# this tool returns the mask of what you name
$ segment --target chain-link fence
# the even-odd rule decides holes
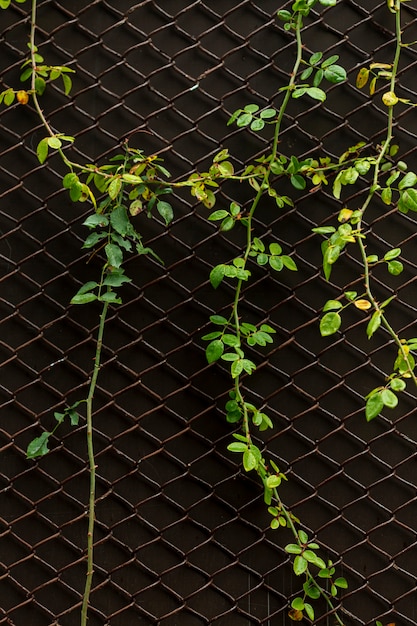
[[[98,484],[96,558],[90,625],[160,624],[164,626],[288,624],[287,603],[299,587],[283,547],[291,539],[286,530],[271,531],[259,483],[242,474],[235,458],[225,450],[232,433],[221,412],[230,382],[220,367],[205,364],[203,336],[209,316],[231,304],[228,288],[214,292],[207,281],[212,264],[232,258],[240,242],[217,233],[207,220],[207,211],[187,197],[176,196],[174,221],[171,228],[143,219],[144,235],[166,264],[138,257],[129,262],[128,274],[135,279],[123,292],[124,304],[113,311],[108,326],[95,416]],[[329,220],[341,208],[331,196],[300,193],[295,209],[279,210],[271,201],[260,208],[254,227],[268,233],[296,258],[299,272],[272,276],[259,267],[245,293],[245,311],[255,320],[267,319],[279,331],[273,348],[255,354],[259,367],[251,380],[253,399],[267,407],[275,426],[267,441],[268,452],[290,478],[282,495],[319,541],[350,583],[343,602],[346,624],[373,624],[376,619],[404,626],[416,623],[416,434],[414,397],[405,393],[399,408],[366,425],[362,397],[380,382],[382,366],[393,354],[383,338],[365,339],[366,317],[358,312],[346,316],[343,336],[321,339],[317,324],[324,301],[350,284],[358,265],[350,251],[327,284],[321,276],[319,240],[310,229]],[[86,506],[88,490],[84,428],[60,427],[49,455],[37,462],[25,460],[27,442],[53,423],[53,411],[83,397],[91,368],[97,322],[96,307],[69,307],[68,302],[86,275],[80,205],[73,205],[61,187],[59,162],[53,158],[40,167],[34,150],[44,133],[32,108],[16,106],[0,110],[0,303],[1,391],[0,624],[40,626],[77,624],[85,573]],[[249,102],[270,105],[286,83],[294,54],[293,38],[276,22],[276,0],[156,0],[82,1],[46,0],[39,2],[39,47],[50,64],[66,64],[77,71],[69,99],[53,84],[41,100],[53,128],[76,136],[74,151],[84,162],[101,161],[115,153],[124,139],[148,153],[159,152],[175,177],[200,169],[222,148],[229,148],[237,169],[269,146],[267,136],[225,126],[231,111]],[[285,121],[283,153],[338,155],[341,148],[382,137],[385,120],[381,104],[353,87],[358,68],[373,60],[389,62],[393,49],[393,24],[385,2],[344,0],[331,10],[311,13],[304,37],[309,50],[339,55],[350,76],[347,84],[330,88],[326,104],[295,100]],[[396,293],[395,325],[409,336],[415,336],[415,219],[379,207],[369,216],[376,249],[401,245],[406,269],[399,278],[377,273],[381,298]],[[29,28],[29,3],[14,6],[0,14],[1,76],[4,86],[17,86]],[[415,163],[415,108],[403,108],[396,121],[396,134],[406,159]],[[415,82],[416,54],[412,47],[404,48],[400,73],[403,96],[417,101]],[[406,41],[417,40],[414,1],[404,5]],[[219,205],[236,197],[245,204],[245,191],[224,185],[218,196]],[[92,275],[99,265],[94,258],[88,266]],[[333,624],[329,615],[316,623]]]

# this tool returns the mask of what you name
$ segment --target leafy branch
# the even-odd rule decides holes
[[[356,243],[359,249],[363,270],[363,280],[364,292],[358,295],[357,291],[349,291],[344,294],[348,304],[352,304],[358,309],[367,312],[370,316],[365,329],[369,340],[380,327],[384,328],[398,349],[391,374],[387,375],[385,384],[377,387],[369,392],[366,398],[366,419],[370,421],[379,415],[384,408],[395,408],[398,403],[398,393],[405,390],[409,378],[417,387],[417,379],[415,371],[415,358],[412,353],[417,351],[417,338],[404,339],[400,337],[387,317],[386,309],[395,297],[394,295],[380,302],[374,290],[372,269],[379,263],[386,263],[388,272],[396,277],[403,271],[403,265],[399,258],[401,254],[401,248],[389,249],[380,260],[377,255],[368,253],[367,246],[368,233],[364,220],[367,210],[377,197],[388,206],[396,206],[399,213],[417,212],[417,175],[408,169],[403,161],[393,162],[399,147],[393,143],[394,109],[399,102],[408,105],[409,101],[396,97],[398,70],[401,53],[403,47],[401,23],[401,5],[404,0],[389,0],[389,10],[395,15],[395,30],[396,44],[392,63],[371,63],[370,67],[360,69],[357,78],[357,88],[364,88],[372,74],[369,93],[374,94],[376,81],[381,79],[389,82],[388,91],[383,92],[382,101],[387,108],[386,135],[375,156],[360,156],[347,168],[341,169],[334,180],[333,195],[339,200],[343,186],[355,184],[361,175],[371,174],[368,190],[360,208],[353,210],[344,207],[339,215],[340,227],[327,226],[314,229],[315,233],[331,235],[322,245],[324,274],[328,280],[334,264],[339,258],[347,244]],[[337,300],[330,300],[324,306],[320,329],[322,336],[332,335],[338,331],[342,322],[340,312],[347,307]]]
[[[314,0],[299,0],[292,5],[292,11],[278,11],[278,18],[284,22],[285,29],[294,32],[296,44],[296,56],[287,86],[281,89],[283,100],[278,110],[271,108],[261,109],[254,103],[234,111],[228,124],[236,123],[239,128],[249,127],[254,132],[263,130],[267,124],[273,126],[273,138],[270,153],[247,166],[243,175],[256,193],[246,214],[236,203],[232,202],[229,209],[216,209],[208,219],[212,221],[220,221],[220,229],[229,232],[237,223],[246,230],[246,244],[241,254],[230,262],[217,265],[210,272],[210,282],[216,290],[225,279],[235,281],[233,304],[228,317],[216,314],[209,318],[216,328],[202,338],[207,341],[206,356],[208,363],[223,361],[229,365],[233,388],[226,403],[226,417],[229,422],[241,425],[242,434],[236,433],[228,451],[241,454],[243,467],[246,472],[256,471],[264,486],[264,500],[272,517],[271,528],[288,527],[292,533],[294,542],[286,546],[287,553],[294,556],[293,569],[297,576],[305,575],[303,594],[292,601],[289,617],[297,622],[305,615],[313,622],[315,615],[311,601],[323,597],[339,625],[343,623],[334,606],[333,601],[339,590],[347,587],[346,579],[334,576],[336,570],[331,562],[326,563],[317,553],[318,544],[309,540],[305,532],[297,527],[301,523],[287,508],[281,499],[278,490],[285,476],[272,460],[265,461],[260,448],[253,442],[252,425],[263,431],[274,426],[266,413],[246,400],[244,388],[245,378],[256,370],[256,365],[246,352],[247,347],[271,345],[276,330],[266,323],[252,324],[242,318],[243,287],[251,278],[250,263],[254,261],[260,266],[276,271],[287,269],[294,272],[298,269],[292,257],[283,253],[282,247],[275,241],[267,245],[254,234],[254,215],[265,193],[276,200],[277,206],[293,205],[293,200],[286,195],[281,195],[276,191],[275,178],[288,178],[296,191],[306,188],[306,179],[316,175],[315,165],[320,171],[320,180],[324,177],[323,170],[329,164],[308,159],[300,162],[296,156],[287,157],[278,152],[282,121],[291,99],[306,96],[323,102],[327,94],[319,87],[323,79],[336,84],[346,79],[346,72],[336,64],[337,56],[322,62],[322,53],[315,53],[309,57],[308,70],[300,70],[303,60],[303,48],[301,33],[304,18],[315,4]],[[310,78],[314,71],[313,84],[299,83]],[[326,7],[335,2],[320,2]]]

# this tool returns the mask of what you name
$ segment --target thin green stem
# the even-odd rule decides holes
[[[31,93],[34,106],[40,120],[50,137],[54,137],[56,135],[44,114],[40,105],[37,94],[36,83],[37,64],[36,57],[36,39],[37,17],[37,4],[38,0],[32,0],[29,42],[31,66],[32,70],[31,79]],[[67,158],[61,148],[56,151],[58,151],[64,163],[72,170],[75,164],[71,163]]]
[[[409,357],[398,335],[389,322],[373,293],[371,281],[371,274],[365,244],[362,237],[358,237],[358,244],[364,269],[364,283],[367,295],[375,311],[379,312],[381,316],[381,322],[388,332],[396,344],[408,366],[409,374],[415,385],[417,386],[417,378],[414,372],[413,365],[410,361]],[[358,224],[358,231],[362,230],[363,217],[375,194],[379,186],[379,181],[381,173],[381,166],[384,158],[388,152],[393,139],[394,113],[394,106],[389,106],[387,116],[387,129],[386,136],[380,149],[378,157],[375,162],[373,179],[371,187],[365,200],[360,210],[361,215]],[[394,56],[390,81],[390,91],[395,93],[400,58],[403,45],[402,41],[401,20],[401,0],[395,0],[394,8],[392,11],[395,15],[396,46]]]
[[[95,515],[96,473],[96,469],[93,440],[93,402],[100,368],[103,340],[104,329],[109,306],[109,302],[105,302],[101,312],[96,344],[96,349],[94,363],[94,367],[90,383],[88,395],[86,401],[87,405],[86,414],[86,428],[89,475],[88,527],[87,542],[87,572],[81,612],[81,626],[87,626],[88,610],[93,576],[94,568],[94,537]]]
[[[271,163],[275,160],[277,156],[281,125],[295,84],[296,78],[302,59],[302,49],[301,32],[302,16],[297,13],[296,32],[296,44],[297,48],[296,57],[290,77],[283,101],[280,107],[275,125],[274,134],[271,151]],[[270,185],[271,170],[270,165],[265,173],[263,180],[254,198],[246,219],[246,244],[243,258],[245,262],[245,267],[249,256],[253,242],[252,231],[252,225],[253,217],[265,190]],[[240,344],[241,336],[239,308],[242,288],[244,281],[239,279],[236,287],[232,312],[237,337]],[[240,378],[238,375],[235,380],[235,390],[243,408],[244,414],[243,419],[244,427],[248,441],[250,441],[249,423],[246,409],[244,405],[243,398],[240,389]]]
[[[269,164],[274,162],[277,158],[281,127],[287,107],[296,83],[296,79],[302,59],[302,53],[303,49],[301,37],[302,15],[298,14],[296,20],[296,30],[295,28],[297,50],[296,57],[288,85],[276,120]],[[265,190],[270,186],[271,170],[270,164],[259,186],[246,218],[246,242],[243,257],[245,267],[250,255],[253,243],[252,227],[253,217]],[[236,376],[234,383],[235,396],[242,409],[242,425],[248,447],[251,443],[251,435],[248,411],[241,389],[241,376]],[[239,343],[241,344],[242,336],[240,324],[240,308],[241,296],[244,280],[239,278],[235,291],[231,317]],[[307,566],[306,575],[307,581],[316,587],[332,612],[339,626],[345,626],[337,613],[329,595],[317,582]],[[300,539],[292,517],[290,513],[282,502],[277,489],[274,489],[274,496],[298,545],[304,547]],[[263,478],[271,473],[262,459],[258,473]]]

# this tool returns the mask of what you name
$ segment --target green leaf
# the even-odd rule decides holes
[[[235,347],[240,345],[240,341],[236,335],[228,334],[224,334],[222,338],[223,343],[231,347]]]
[[[390,381],[391,390],[392,389],[395,391],[402,391],[406,388],[406,384],[405,381],[399,378],[395,378]]]
[[[258,464],[258,462],[257,458],[250,448],[248,448],[244,451],[243,456],[243,465],[246,472],[248,472],[252,470],[257,468]]]
[[[63,422],[65,418],[65,413],[55,412],[54,413],[54,417],[59,424]]]
[[[218,315],[213,315],[209,318],[212,323],[218,325],[225,325],[229,322],[228,321],[225,317]]]
[[[352,301],[357,297],[357,292],[355,291],[346,291],[345,293],[344,291],[344,296],[345,296],[347,300]]]
[[[67,410],[68,415],[70,419],[71,426],[77,426],[79,422],[79,416],[75,409],[71,408]]]
[[[299,611],[303,611],[304,609],[304,600],[300,597],[296,597],[291,603],[291,607],[296,610]]]
[[[122,188],[122,182],[121,178],[118,176],[114,178],[113,178],[110,183],[107,189],[108,194],[111,199],[115,200],[119,194]]]
[[[123,253],[118,245],[110,243],[105,246],[105,251],[108,262],[109,265],[115,268],[119,268],[123,260]]]
[[[93,301],[97,300],[97,295],[93,293],[86,293],[84,294],[77,294],[71,299],[70,303],[72,304],[81,305],[89,303]]]
[[[282,261],[284,266],[288,269],[292,271],[297,271],[297,266],[295,262],[291,257],[286,255],[282,255],[281,258]]]
[[[72,87],[72,80],[68,75],[63,73],[61,76],[63,82],[64,90],[65,95],[69,95],[71,91]]]
[[[305,603],[304,608],[307,615],[312,622],[314,621],[314,616],[315,616],[313,607],[308,603]]]
[[[234,359],[231,365],[231,375],[233,379],[237,378],[243,372],[244,366],[243,359]]]
[[[38,76],[35,79],[35,90],[37,94],[41,96],[45,92],[46,86],[46,82],[42,77]]]
[[[261,119],[254,119],[250,125],[251,130],[256,132],[262,130],[265,126],[265,122]]]
[[[316,584],[307,582],[303,584],[303,588],[306,595],[308,597],[312,599],[317,599],[321,596],[320,590]],[[319,571],[319,575],[320,577],[320,573]]]
[[[79,182],[79,178],[75,173],[71,172],[69,172],[64,176],[62,181],[63,187],[69,189],[74,184]],[[89,216],[92,217],[94,216]],[[100,216],[95,216],[98,217]],[[84,224],[86,223],[85,221]]]
[[[121,298],[117,296],[116,292],[111,291],[107,291],[97,298],[101,301],[116,304],[121,304],[122,302]]]
[[[48,444],[49,438],[52,433],[45,431],[41,435],[30,442],[27,448],[26,454],[27,458],[35,458],[40,457],[46,455],[49,451]]]
[[[81,198],[83,193],[84,187],[82,183],[78,181],[74,181],[69,190],[70,194],[70,197],[73,202],[78,202]]]
[[[407,213],[409,209],[412,211],[417,211],[417,190],[410,188],[412,189],[407,189],[401,193],[400,199],[398,205],[398,209],[402,212]]]
[[[164,220],[166,225],[170,224],[172,221],[174,216],[172,206],[167,202],[159,200],[156,207],[158,212]]]
[[[211,270],[210,275],[210,282],[213,288],[215,289],[219,286],[223,279],[225,275],[225,270],[226,266],[222,264],[216,266]]]
[[[263,119],[269,119],[273,118],[277,115],[277,111],[275,109],[271,108],[267,108],[260,112],[260,117]]]
[[[385,406],[389,408],[395,408],[398,404],[398,397],[389,389],[384,389],[380,392],[381,394],[381,398],[384,405]]]
[[[48,146],[53,149],[57,149],[61,148],[62,144],[62,143],[58,136],[48,137],[47,140]]]
[[[268,264],[268,259],[269,261],[268,255],[264,253],[261,253],[257,255],[257,261],[258,265],[262,266]]]
[[[308,563],[306,559],[301,555],[297,555],[294,560],[293,567],[294,573],[298,576],[303,574],[306,570],[308,566]]]
[[[320,68],[316,71],[313,81],[313,86],[315,87],[319,87],[323,79],[324,75],[324,70]]]
[[[282,258],[279,256],[271,256],[269,259],[269,264],[272,269],[276,271],[280,271],[283,269],[284,265]]]
[[[395,276],[400,275],[404,268],[402,262],[393,260],[395,261],[389,261],[387,265],[388,271],[390,274]]]
[[[107,238],[107,233],[100,233],[94,232],[89,235],[86,238],[82,246],[83,249],[88,249],[95,246],[98,242],[106,238]]]
[[[4,100],[4,104],[7,106],[9,106],[14,102],[15,98],[15,92],[11,89],[9,89],[2,93],[2,95]]]
[[[286,10],[279,10],[277,13],[277,17],[282,21],[286,22],[290,22],[292,19],[292,14],[290,11]],[[7,7],[10,2],[10,0],[2,0],[2,2],[7,2]]]
[[[301,81],[305,81],[310,77],[314,70],[314,68],[312,67],[308,67],[302,72],[300,77]]]
[[[280,245],[278,243],[274,242],[274,243],[269,244],[269,248],[270,254],[276,256],[281,254],[282,253],[282,249]]]
[[[325,568],[326,566],[325,562],[312,550],[305,550],[303,553],[304,558],[310,563],[316,566],[321,569]]]
[[[222,355],[224,351],[224,346],[223,342],[219,339],[215,339],[209,343],[207,347],[205,352],[207,361],[209,364],[214,362],[218,360]]]
[[[322,59],[323,55],[323,53],[319,51],[312,54],[309,59],[309,63],[312,65],[316,65]]]
[[[390,261],[400,256],[401,252],[401,248],[396,248],[387,252],[384,256],[384,260],[386,261]]]
[[[275,489],[275,488],[279,487],[282,481],[281,477],[277,475],[272,475],[267,477],[266,482],[267,487],[271,489]]]
[[[334,84],[338,84],[345,81],[347,77],[346,72],[344,68],[338,65],[331,65],[324,70],[324,76],[330,83]]]
[[[126,276],[120,272],[112,272],[106,276],[102,284],[106,286],[119,287],[123,284],[127,283],[132,281],[132,279]]]
[[[302,548],[297,544],[287,544],[285,547],[285,551],[290,554],[301,554],[302,552]]]
[[[331,234],[335,232],[336,230],[334,227],[330,226],[325,226],[321,227],[313,228],[312,231],[313,232],[317,234]]]
[[[339,329],[341,325],[342,320],[340,314],[335,312],[329,312],[324,315],[320,322],[320,332],[323,337],[332,335],[336,333]]]
[[[343,308],[343,307],[342,303],[336,300],[328,300],[325,304],[323,308],[323,312],[337,310]]]
[[[216,221],[221,220],[229,216],[229,215],[228,211],[224,210],[217,210],[212,213],[211,214],[208,218],[209,221]]]
[[[375,311],[372,316],[367,326],[366,332],[368,338],[369,340],[380,326],[381,322],[381,315],[382,315],[381,311]]]
[[[48,140],[49,139],[45,138],[38,143],[36,153],[37,151],[37,156],[40,163],[42,164],[45,162],[48,155]]]
[[[324,262],[329,265],[333,265],[338,259],[342,250],[341,246],[339,245],[328,245],[328,246],[325,251],[324,256]]]
[[[94,281],[88,281],[87,283],[83,284],[77,292],[77,295],[85,294],[85,293],[89,292],[97,287],[98,287],[98,283]]]
[[[233,452],[244,453],[247,449],[247,445],[246,443],[238,442],[231,442],[227,447],[228,450]]]
[[[334,584],[338,587],[343,589],[347,589],[348,588],[348,584],[346,579],[343,577],[338,577],[335,581],[334,579]]]
[[[85,221],[83,222],[83,226],[87,226],[87,228],[96,228],[99,226],[100,228],[104,228],[108,225],[109,221],[107,217],[104,215],[100,215],[97,213],[93,213],[93,215],[89,215]]]
[[[417,177],[415,173],[410,171],[411,172],[407,172],[398,185],[398,189],[400,190],[404,189],[408,187],[413,187],[417,182]]]
[[[384,404],[381,396],[381,392],[379,391],[371,394],[368,398],[366,402],[365,413],[366,419],[368,422],[378,416],[384,407]]]
[[[217,339],[222,336],[222,332],[220,331],[214,331],[212,332],[207,334],[201,337],[201,339],[206,341],[210,341],[214,339]]]
[[[326,59],[321,65],[322,68],[325,69],[333,65],[338,61],[339,57],[339,55],[332,55],[332,56]]]
[[[293,187],[298,190],[304,190],[306,186],[306,182],[302,175],[295,174],[290,177],[290,181]]]
[[[308,541],[308,536],[306,532],[304,530],[300,529],[298,531],[298,536],[301,543],[306,544]]]
[[[236,361],[232,366],[232,377],[235,378],[238,374],[235,375],[233,370],[233,366],[236,364],[240,362],[242,365],[243,370],[248,374],[250,375],[255,369],[256,371],[256,367],[255,363],[248,359],[241,359],[240,361]]]
[[[306,93],[312,98],[319,101],[323,102],[326,100],[326,96],[325,92],[321,89],[317,87],[309,87],[307,88],[306,89]]]
[[[110,223],[113,229],[123,237],[132,231],[132,227],[126,210],[124,206],[118,206],[110,213]]]
[[[247,126],[252,123],[253,117],[251,113],[243,113],[243,114],[239,116],[236,123],[238,127],[243,127]]]

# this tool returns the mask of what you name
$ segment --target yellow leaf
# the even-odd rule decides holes
[[[347,222],[350,218],[353,213],[353,211],[347,208],[343,208],[340,212],[338,217],[338,221],[341,222]]]
[[[17,99],[19,103],[24,105],[28,103],[29,97],[27,91],[23,90],[19,90],[16,94],[16,99]]]
[[[394,92],[390,91],[383,94],[382,99],[383,102],[387,107],[391,107],[398,103],[398,98]]]
[[[356,79],[356,85],[359,89],[365,86],[368,80],[369,76],[369,70],[366,68],[362,68],[359,72]]]
[[[303,618],[303,612],[299,610],[293,609],[291,609],[288,614],[291,620],[294,621],[301,621]]]
[[[382,63],[372,63],[370,66],[371,69],[390,69],[392,68],[392,64]]]
[[[371,302],[365,299],[357,299],[359,300],[355,300],[354,303],[355,307],[361,310],[369,310],[372,306]]]

